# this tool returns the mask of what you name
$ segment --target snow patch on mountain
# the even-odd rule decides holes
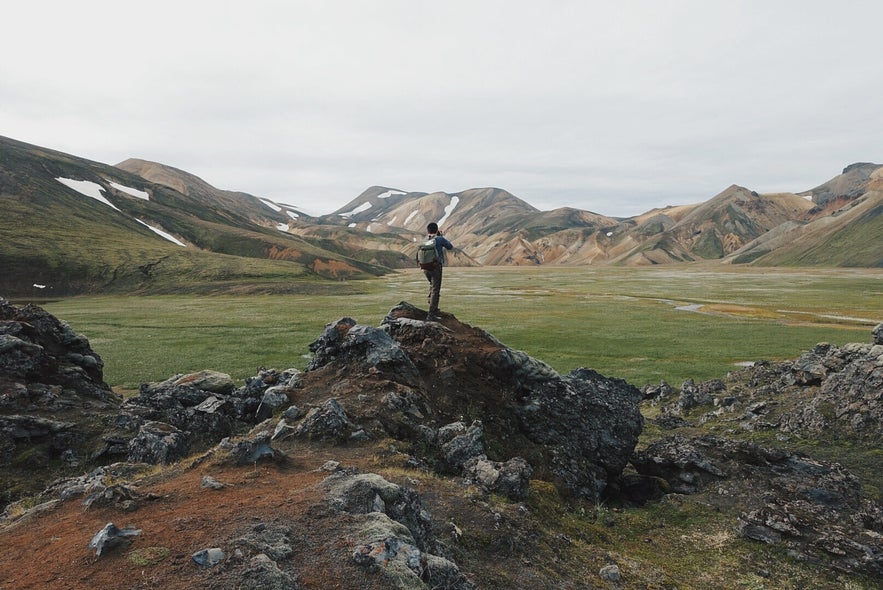
[[[354,215],[370,209],[372,206],[371,202],[366,201],[359,206],[352,210],[352,211],[339,214],[342,217],[350,217]]]
[[[282,210],[283,209],[276,204],[271,201],[264,199],[261,198],[260,201],[268,207],[272,209],[277,212],[281,212]]]
[[[135,218],[135,220],[145,226],[158,235],[171,242],[183,247],[188,246],[170,234],[159,228],[150,225],[143,221],[139,219]]]
[[[403,195],[407,193],[401,191],[389,190],[379,195],[378,194],[378,198],[383,199],[389,198],[390,196],[397,195]]]
[[[134,197],[145,200],[150,200],[150,195],[145,191],[140,190],[113,182],[114,181],[109,181],[109,184],[114,188],[119,191],[127,194]]]
[[[103,196],[102,192],[104,189],[98,184],[90,181],[76,180],[57,176],[56,180],[83,195],[94,199],[105,204],[118,211],[119,209]]]
[[[412,219],[417,215],[419,214],[419,210],[414,210],[406,219],[404,223],[406,227]]]
[[[460,199],[458,196],[453,196],[448,206],[445,207],[445,213],[443,217],[438,221],[438,225],[442,226],[443,224],[454,210],[458,204]]]

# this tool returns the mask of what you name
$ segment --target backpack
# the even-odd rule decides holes
[[[419,247],[416,256],[417,262],[421,269],[426,270],[433,270],[438,264],[438,252],[436,246],[436,242],[435,238],[422,242]]]

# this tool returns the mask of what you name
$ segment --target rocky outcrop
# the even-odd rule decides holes
[[[784,547],[795,557],[812,563],[827,563],[846,572],[883,575],[883,506],[878,502],[864,497],[861,481],[839,465],[815,460],[803,455],[708,435],[697,438],[676,436],[666,438],[635,454],[631,462],[640,474],[666,479],[672,491],[683,494],[693,494],[708,491],[702,498],[726,511],[737,505],[741,511],[735,523],[741,535],[754,540]]]
[[[73,331],[71,327],[35,305],[16,307],[0,297],[0,468],[8,470],[0,480],[0,502],[5,503],[27,493],[41,490],[57,474],[58,464],[72,471],[88,463],[96,445],[100,445],[101,417],[116,410],[120,401],[103,380],[103,362],[85,337]]]
[[[176,375],[162,382],[142,384],[137,395],[126,400],[112,421],[115,428],[104,434],[105,445],[96,455],[110,457],[125,455],[131,461],[154,463],[168,463],[179,459],[189,452],[203,451],[217,444],[220,440],[247,432],[251,427],[290,405],[289,391],[297,386],[300,370],[290,369],[286,371],[265,370],[248,380],[243,387],[235,388],[232,378],[227,374],[207,370],[189,374]]]
[[[365,429],[369,436],[389,436],[410,442],[430,455],[420,458],[445,472],[461,474],[517,497],[524,493],[522,482],[538,465],[572,494],[598,500],[624,469],[643,425],[638,406],[642,393],[624,381],[606,378],[586,368],[562,376],[546,364],[520,351],[508,348],[486,332],[462,323],[449,314],[442,314],[441,322],[425,322],[425,312],[403,302],[391,310],[378,329],[362,326],[349,317],[328,325],[320,338],[309,347],[316,355],[301,378],[301,387],[293,396],[299,406],[302,401],[317,407],[326,402],[320,396],[332,393],[349,420]],[[445,437],[467,412],[481,421],[469,432]]]
[[[679,392],[663,383],[640,392],[628,384],[582,368],[562,376],[548,365],[445,313],[439,321],[424,322],[425,313],[402,302],[375,329],[348,318],[329,324],[311,348],[315,355],[305,372],[262,370],[238,389],[227,374],[202,371],[142,385],[139,393],[120,405],[114,395],[80,393],[68,382],[27,380],[52,362],[37,359],[49,347],[22,339],[26,326],[6,325],[19,341],[8,340],[6,364],[25,363],[2,382],[25,396],[1,398],[9,412],[0,413],[0,430],[11,442],[21,474],[43,459],[79,466],[91,432],[103,432],[104,447],[94,459],[120,462],[53,482],[43,493],[9,505],[0,519],[13,527],[27,521],[22,514],[66,515],[83,510],[102,519],[81,536],[80,551],[110,513],[120,513],[145,533],[134,545],[165,536],[165,546],[143,547],[177,555],[165,566],[194,573],[195,585],[254,588],[311,588],[328,571],[357,573],[364,586],[473,589],[477,561],[516,558],[529,570],[537,570],[531,551],[543,554],[550,572],[537,587],[559,575],[557,558],[589,546],[600,556],[616,541],[585,521],[586,537],[545,529],[550,505],[559,506],[554,485],[586,507],[585,499],[640,503],[662,499],[658,515],[676,504],[727,519],[727,543],[773,545],[791,557],[843,573],[841,580],[875,580],[883,575],[883,511],[870,489],[839,464],[735,439],[762,431],[766,441],[848,434],[850,442],[875,444],[880,434],[880,326],[871,344],[819,345],[792,362],[760,363],[717,380],[685,383]],[[586,583],[641,584],[636,561],[610,555],[578,570]],[[632,454],[643,423],[637,408],[642,399],[659,411],[655,423],[669,431],[709,425],[728,436],[667,436]],[[190,521],[223,524],[197,545],[181,546],[157,525],[176,502],[189,507],[175,519],[175,530],[189,531]],[[97,554],[132,540],[107,525],[90,548]],[[206,448],[210,450],[189,464],[161,471],[146,465],[174,462]],[[387,478],[346,467],[329,456],[365,467],[380,462]],[[596,510],[606,528],[624,522],[616,509],[605,516],[603,505]],[[574,512],[565,519],[578,525],[586,517]],[[64,373],[89,376],[84,366]],[[190,488],[174,487],[178,477],[186,479]],[[98,428],[83,431],[83,416]],[[434,521],[426,505],[443,514]]]
[[[352,474],[339,470],[325,480],[328,501],[335,510],[356,516],[351,537],[354,562],[360,566],[377,568],[388,581],[395,582],[395,587],[419,588],[448,588],[452,590],[471,590],[475,587],[460,571],[455,563],[437,554],[438,547],[432,532],[432,520],[415,490],[394,484],[375,474]]]
[[[861,437],[879,440],[883,437],[883,344],[852,344],[841,347],[821,344],[801,356],[782,378],[787,388],[793,379],[794,386],[817,387],[809,402],[784,413],[780,419],[780,427],[783,431],[810,434],[817,434],[825,430],[836,429]]]
[[[674,424],[673,419],[688,416],[700,424],[713,420],[737,423],[742,430],[775,430],[804,437],[837,432],[864,440],[875,441],[883,438],[883,345],[876,343],[883,329],[878,325],[873,332],[871,344],[853,343],[842,346],[820,343],[794,360],[777,363],[759,361],[752,366],[730,374],[725,378],[694,384],[692,380],[685,382],[678,397],[663,388],[644,388],[649,403],[660,406],[662,423]]]
[[[811,459],[804,455],[716,436],[689,437],[676,435],[658,441],[632,457],[632,465],[646,479],[637,483],[645,497],[654,495],[645,488],[657,480],[665,480],[665,491],[681,494],[702,494],[702,499],[731,512],[734,505],[740,508],[733,516],[737,530],[746,538],[787,548],[792,556],[814,563],[828,564],[840,570],[878,576],[883,572],[883,511],[879,502],[866,496],[862,481],[839,464]],[[656,423],[669,430],[708,425],[723,431],[749,433],[772,431],[782,441],[820,440],[848,446],[877,445],[883,436],[883,346],[878,342],[883,326],[874,328],[871,343],[839,346],[820,343],[794,360],[775,363],[763,361],[719,379],[697,384],[688,380],[677,395],[667,386],[645,388],[646,403],[659,407]]]

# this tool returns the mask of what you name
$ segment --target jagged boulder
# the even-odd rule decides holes
[[[104,401],[116,401],[117,398],[103,381],[103,362],[100,356],[91,348],[87,339],[73,331],[69,325],[34,304],[18,308],[0,297],[0,394],[13,383],[20,383],[26,386],[30,383],[58,384],[80,396],[87,396]]]
[[[141,534],[141,530],[128,527],[120,529],[114,523],[109,522],[91,538],[88,544],[88,548],[96,550],[96,557],[100,557],[102,553],[117,547],[127,547],[132,541],[131,537],[137,536]]]
[[[516,411],[523,427],[531,441],[543,445],[545,458],[543,463],[549,465],[568,488],[577,494],[598,501],[611,481],[617,479],[627,464],[643,426],[643,419],[638,408],[643,395],[639,390],[623,380],[607,378],[589,369],[576,369],[566,376],[539,384],[521,399]]]
[[[418,494],[413,489],[397,485],[376,474],[350,474],[339,470],[327,478],[325,484],[329,501],[336,510],[353,514],[366,514],[374,512],[381,512],[405,526],[419,548],[426,550],[431,547],[434,541],[431,518],[423,506]]]
[[[304,417],[291,429],[294,436],[317,440],[343,440],[350,437],[356,427],[350,420],[340,403],[335,399],[329,399],[323,404],[308,411]]]
[[[174,376],[161,382],[141,384],[138,395],[126,399],[113,421],[114,430],[105,434],[105,447],[99,454],[109,456],[119,453],[119,449],[138,437],[137,448],[143,447],[144,435],[139,432],[145,424],[155,422],[168,424],[179,431],[175,436],[181,439],[180,444],[193,451],[209,449],[223,439],[247,431],[249,427],[266,419],[290,404],[288,392],[295,387],[299,371],[291,369],[285,371],[263,370],[255,377],[248,379],[245,386],[235,389],[232,379],[227,374],[208,370]],[[137,455],[144,461],[153,461],[154,453],[137,451]]]
[[[481,421],[475,421],[467,428],[465,424],[458,421],[440,428],[436,436],[442,455],[444,469],[451,472],[458,473],[462,471],[467,462],[473,459],[486,458],[485,450],[482,440],[484,429]]]
[[[186,456],[190,450],[190,438],[187,433],[180,430],[172,425],[155,421],[150,421],[141,425],[138,434],[128,443],[129,451],[127,460],[132,463],[167,464],[178,460]]]
[[[810,402],[793,409],[782,416],[782,430],[817,434],[824,430],[835,428],[866,437],[875,437],[878,441],[883,435],[883,345],[850,344],[842,347],[820,345],[800,357],[795,365],[801,367],[792,369],[796,383],[802,384],[799,378],[806,374],[802,367],[811,364],[818,367],[818,388]]]
[[[222,439],[217,448],[226,453],[226,460],[238,466],[247,465],[253,465],[262,460],[275,460],[284,458],[284,454],[272,446],[271,440],[272,434],[257,428],[235,444],[228,439]]]
[[[514,457],[505,462],[490,461],[485,456],[472,458],[463,466],[463,476],[474,482],[487,492],[499,494],[516,501],[523,500],[527,497],[530,477],[534,468],[521,457]]]
[[[187,447],[201,447],[206,448],[235,433],[236,428],[235,407],[229,396],[204,390],[188,385],[175,385],[172,379],[162,384],[143,384],[138,395],[129,398],[122,404],[119,414],[114,420],[116,437],[124,439],[135,436],[145,424],[155,422],[166,423],[181,432],[180,436],[187,439]]]

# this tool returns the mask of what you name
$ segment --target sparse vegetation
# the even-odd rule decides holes
[[[128,559],[132,564],[139,567],[143,567],[156,565],[161,562],[169,556],[171,552],[171,548],[165,547],[151,546],[149,547],[135,549],[129,552]]]

